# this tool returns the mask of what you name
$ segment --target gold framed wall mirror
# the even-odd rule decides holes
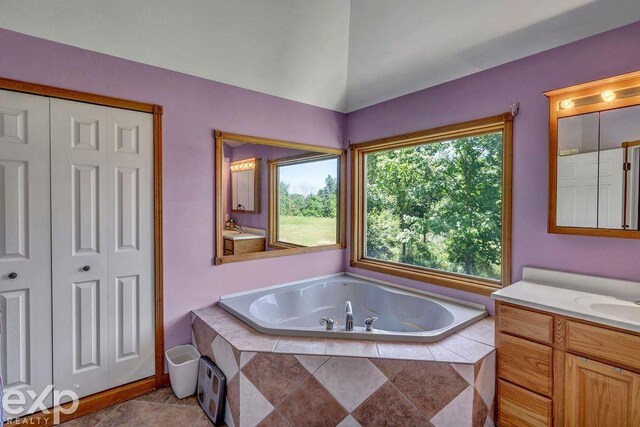
[[[346,206],[346,156],[344,150],[246,135],[215,131],[215,199],[216,203],[215,238],[215,264],[250,260],[344,248],[346,240],[345,210]]]
[[[549,102],[549,198],[548,232],[553,233],[609,237],[640,238],[640,71],[610,78],[546,92]]]

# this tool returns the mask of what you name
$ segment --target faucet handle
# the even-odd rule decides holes
[[[329,331],[334,329],[334,320],[328,317],[321,317],[319,322],[321,326],[326,324],[326,330]]]
[[[373,323],[378,320],[378,317],[373,316],[365,319],[364,323],[365,327],[365,331],[370,332],[373,330]]]

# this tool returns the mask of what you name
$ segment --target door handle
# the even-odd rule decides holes
[[[14,279],[15,279],[19,276],[16,274],[18,273],[12,272],[8,274],[8,278],[13,280]]]
[[[86,265],[82,267],[82,271],[86,272],[90,271],[91,267],[88,265]]]

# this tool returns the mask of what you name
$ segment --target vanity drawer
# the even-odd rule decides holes
[[[567,335],[566,341],[567,349],[579,352],[583,354],[595,356],[614,363],[618,363],[633,368],[640,369],[640,360],[638,357],[638,349],[640,349],[640,337],[638,336],[572,321],[567,321],[566,327]]]
[[[552,344],[553,328],[553,320],[552,316],[522,309],[502,304],[498,304],[498,328],[501,332],[505,332],[542,342]]]
[[[541,344],[535,343],[516,337],[501,333],[498,336],[498,373],[499,377],[533,391],[547,396],[551,396],[552,390],[552,348]]]
[[[552,404],[551,400],[501,380],[498,380],[498,422],[501,427],[516,426],[551,426],[552,420]]]

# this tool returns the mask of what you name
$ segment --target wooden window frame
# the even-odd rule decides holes
[[[345,218],[341,218],[341,214],[344,202],[340,196],[341,181],[342,171],[344,170],[343,159],[347,159],[344,155],[321,153],[305,154],[294,156],[270,160],[268,162],[268,187],[269,191],[268,200],[269,209],[268,214],[268,247],[275,249],[281,249],[304,248],[306,247],[298,244],[278,240],[278,208],[279,182],[278,167],[285,165],[292,165],[322,160],[335,158],[337,163],[338,192],[337,197],[336,240],[336,244],[340,244],[340,242],[345,240],[341,238],[341,222]]]
[[[512,210],[512,163],[513,141],[513,116],[510,112],[503,114],[457,124],[355,144],[351,148],[351,237],[350,266],[452,288],[484,295],[488,295],[498,289],[511,283],[511,242]],[[492,280],[427,268],[369,258],[365,257],[365,156],[370,153],[446,141],[471,136],[489,133],[503,131],[503,143],[502,219],[501,280]]]

